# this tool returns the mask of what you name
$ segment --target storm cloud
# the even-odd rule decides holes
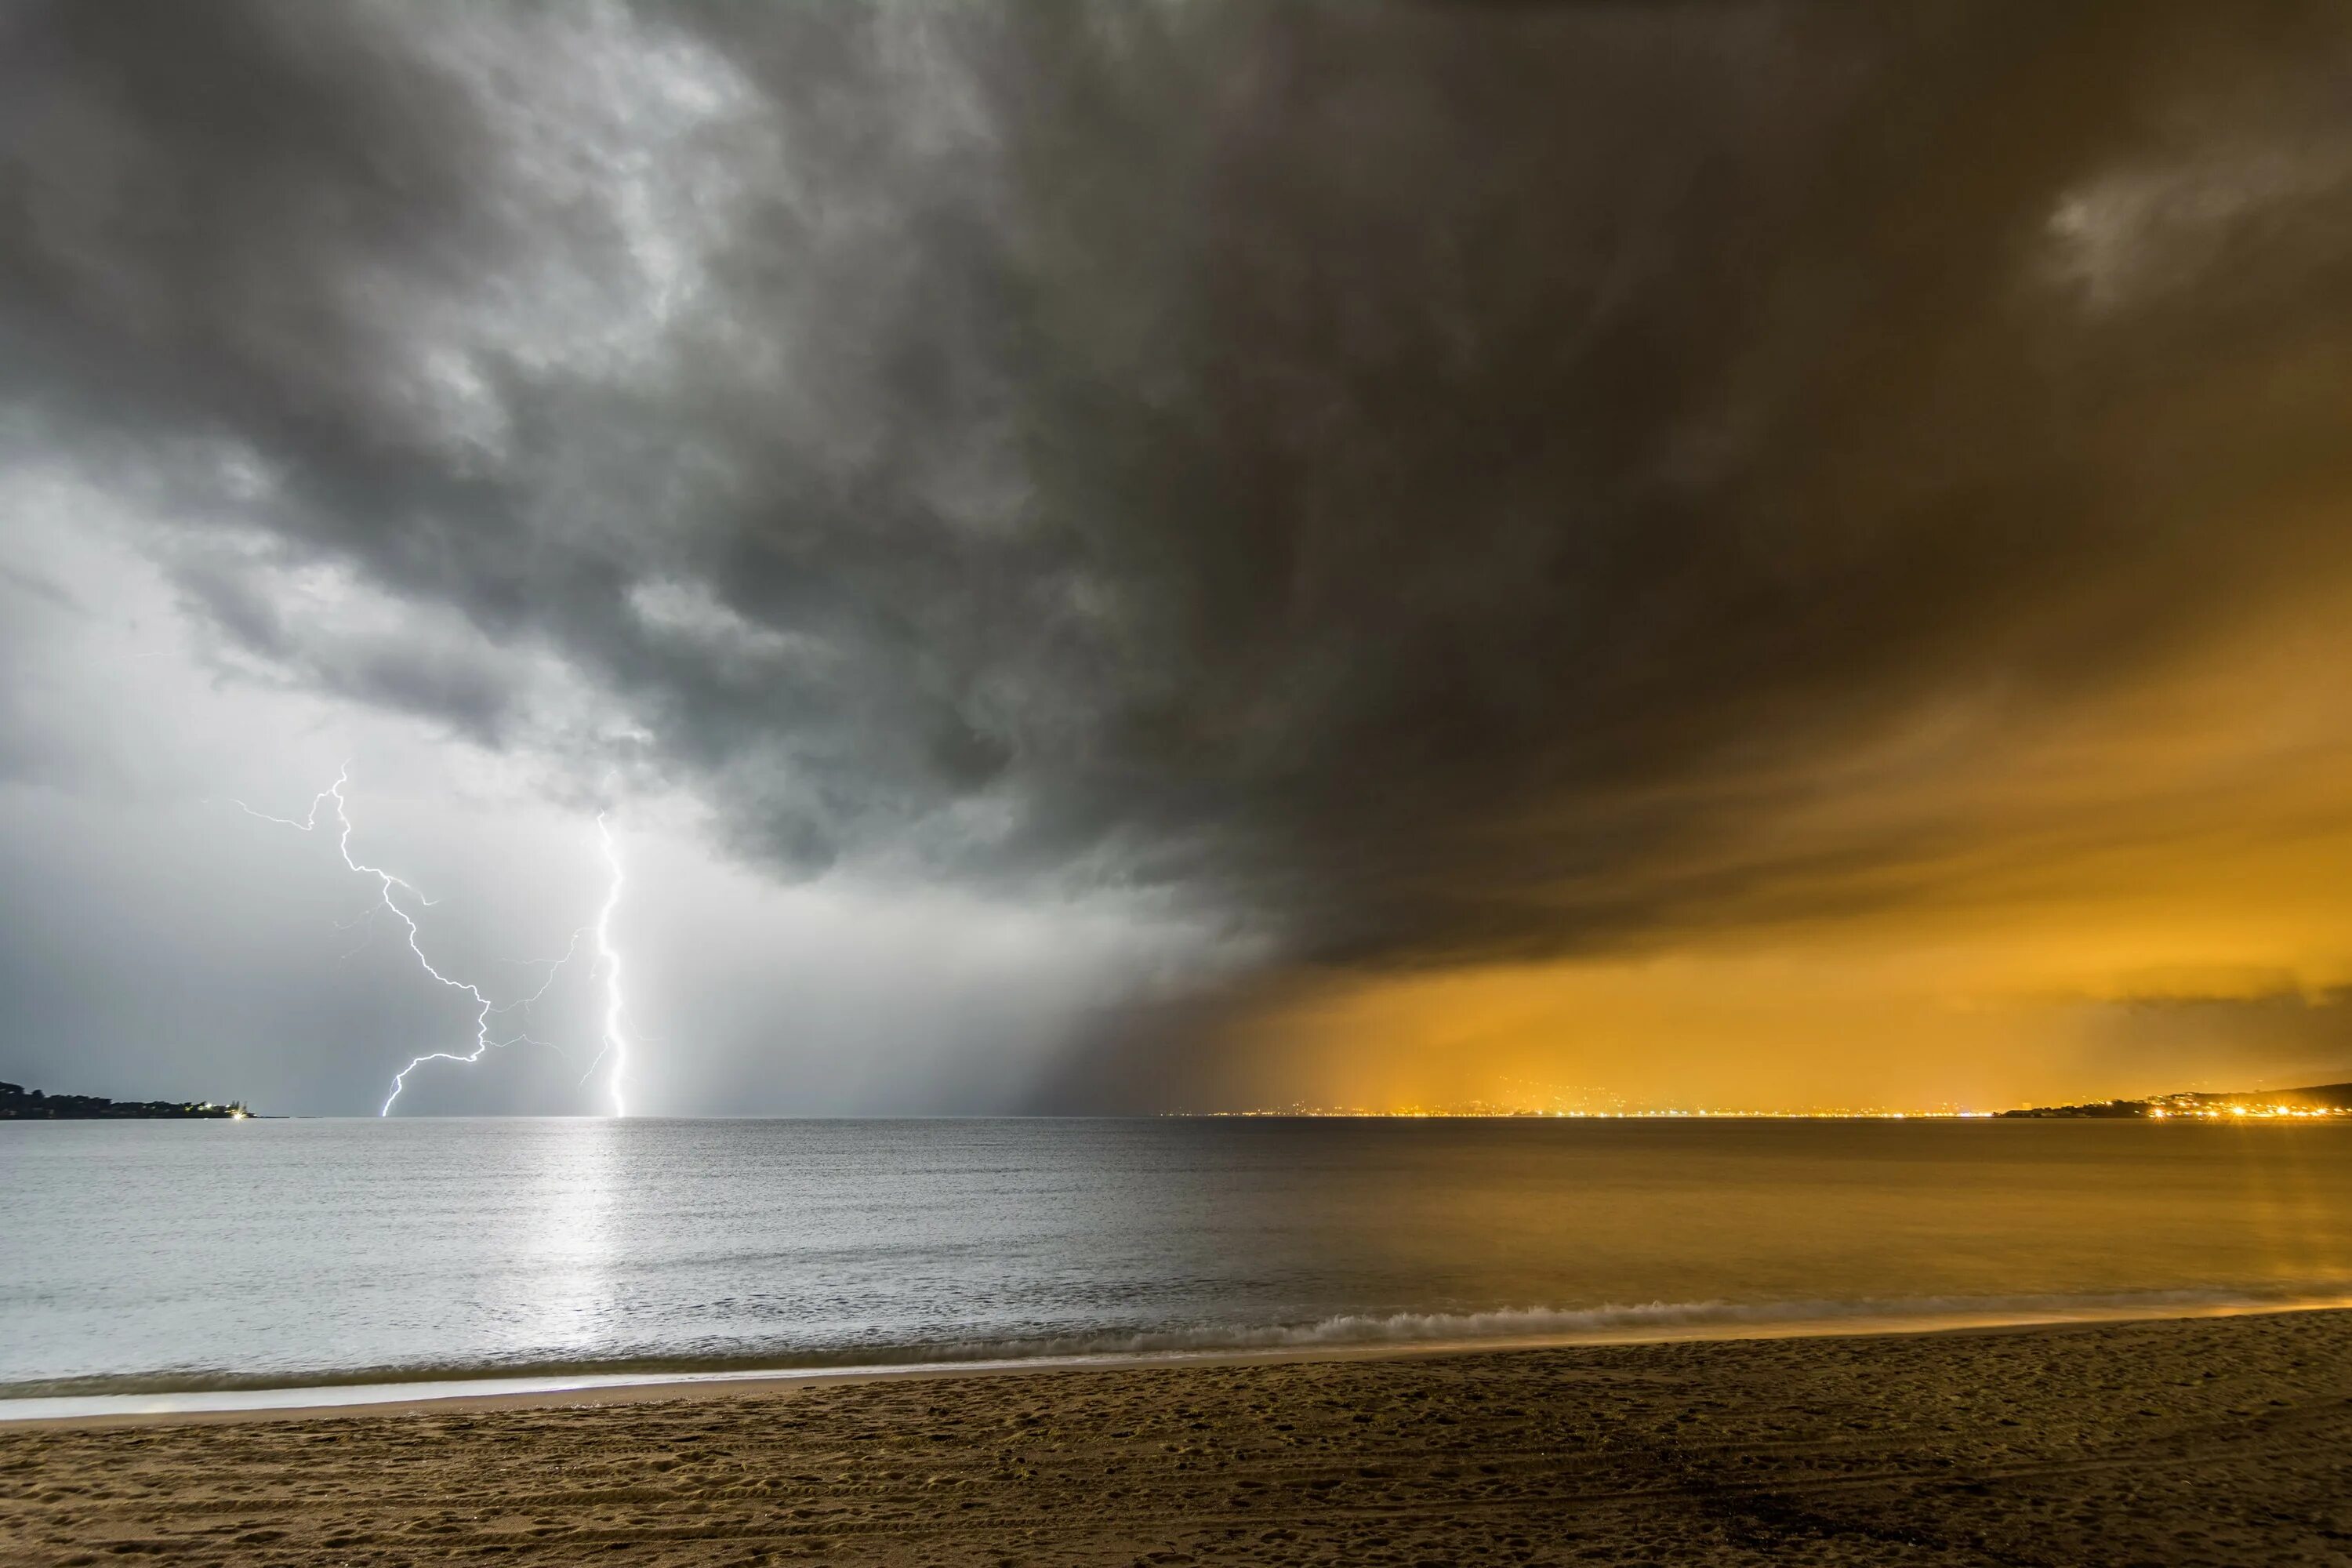
[[[730,850],[788,879],[831,871],[1026,896],[1108,888],[1163,894],[1289,961],[1372,973],[1642,951],[1708,927],[1935,902],[1984,874],[1947,875],[1973,798],[1791,832],[1829,800],[1874,800],[1874,764],[1934,712],[1969,711],[1971,752],[2188,667],[2311,584],[2351,581],[2352,18],[2330,5],[146,5],[76,0],[0,14],[0,450],[131,499],[226,671],[429,718],[481,746],[544,758],[579,799],[673,785],[710,804]]]

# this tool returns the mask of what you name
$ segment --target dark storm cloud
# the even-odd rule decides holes
[[[173,557],[224,637],[295,677],[506,742],[530,701],[523,663],[551,652],[650,740],[570,739],[584,780],[615,764],[668,772],[717,801],[744,851],[795,870],[912,853],[938,875],[1175,885],[1310,955],[1386,963],[1522,956],[1616,944],[1695,920],[1757,881],[1802,877],[1744,835],[1808,789],[1802,765],[1955,689],[2055,701],[2163,661],[2285,576],[2341,567],[2343,364],[2352,362],[2352,24],[2329,5],[781,7],[150,6],[15,5],[0,45],[0,371],[15,450],[69,455],[244,552]],[[314,564],[471,629],[472,653],[397,636],[361,644],[273,610],[274,573]]]

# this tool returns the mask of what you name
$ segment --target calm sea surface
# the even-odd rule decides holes
[[[1611,1330],[2305,1300],[2352,1295],[2352,1125],[2202,1127],[2083,1122],[395,1121],[0,1124],[0,1398],[110,1395],[455,1377],[780,1367],[1413,1339],[1559,1336]]]

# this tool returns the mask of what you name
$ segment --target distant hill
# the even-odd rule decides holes
[[[101,1097],[76,1095],[48,1095],[38,1089],[28,1090],[17,1084],[0,1082],[0,1120],[189,1119],[243,1119],[252,1114],[242,1102],[221,1104],[213,1102],[118,1101]]]
[[[2221,1092],[2183,1092],[2145,1100],[2122,1100],[2077,1105],[2032,1108],[1999,1112],[2000,1117],[2021,1119],[2206,1119],[2352,1114],[2352,1081],[2285,1089]]]

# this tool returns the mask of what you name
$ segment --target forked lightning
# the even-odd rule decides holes
[[[545,962],[549,969],[541,987],[530,995],[502,1005],[495,1004],[474,984],[441,972],[424,952],[418,923],[398,900],[394,889],[408,892],[425,908],[432,903],[413,884],[383,868],[359,861],[351,851],[352,828],[344,791],[349,782],[347,763],[332,784],[313,798],[304,818],[280,817],[257,810],[242,801],[230,802],[250,816],[307,833],[316,830],[321,806],[331,803],[338,829],[338,849],[349,870],[376,879],[380,904],[403,924],[410,950],[428,976],[444,987],[464,993],[476,1005],[475,1034],[470,1050],[428,1052],[412,1058],[394,1077],[378,1115],[388,1116],[413,1071],[430,1061],[478,1062],[488,1049],[521,1043],[546,1044],[521,1031],[505,1039],[492,1039],[492,1019],[538,1002],[551,986],[557,974],[576,952],[582,932],[575,931],[563,955]],[[612,879],[593,931],[604,979],[606,1004],[600,1061],[609,1056],[613,1063],[608,1081],[614,1116],[626,1115],[623,1094],[626,1053],[619,979],[620,957],[611,940],[611,922],[623,891],[624,875],[616,847],[601,812],[596,825]]]

